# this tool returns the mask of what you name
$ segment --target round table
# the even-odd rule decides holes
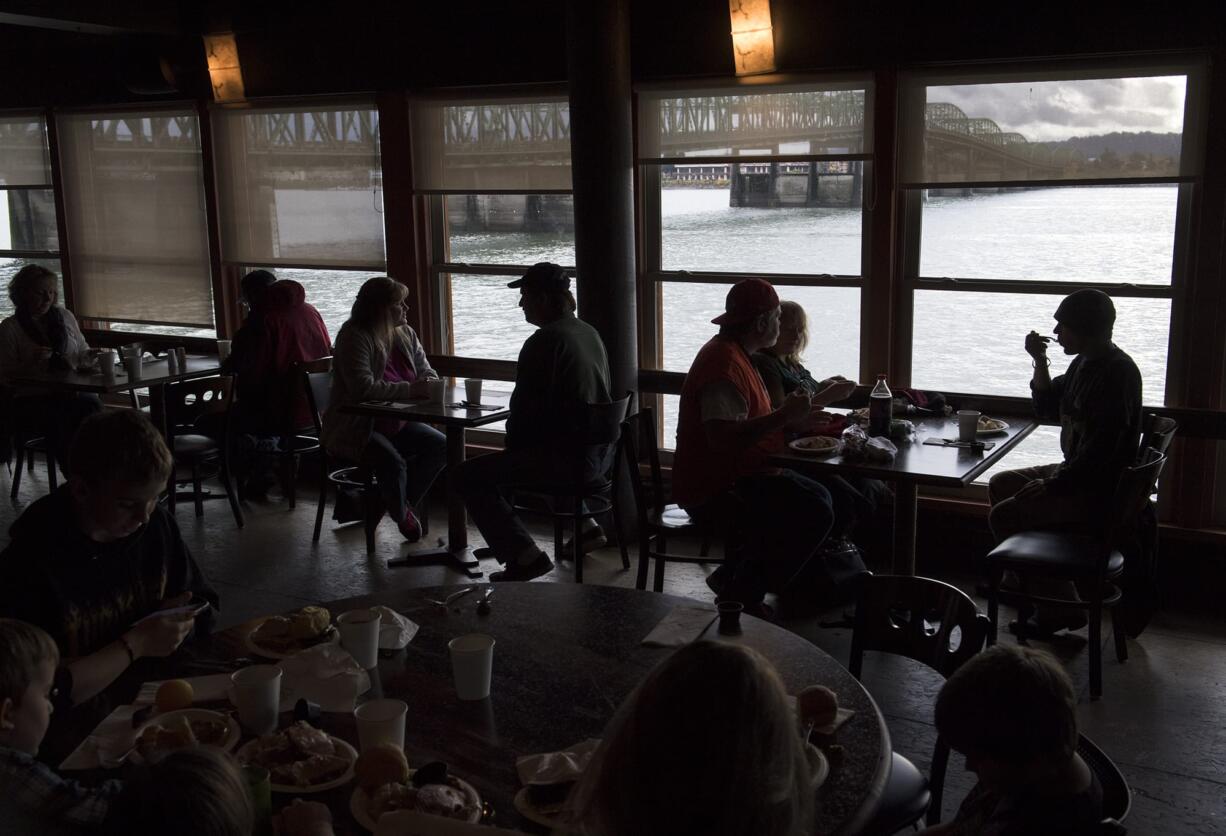
[[[461,598],[446,610],[429,603],[463,587],[408,589],[326,603],[334,617],[346,610],[380,604],[405,614],[421,627],[406,649],[385,655],[371,673],[372,689],[360,699],[395,697],[408,703],[405,750],[412,767],[442,759],[457,775],[471,782],[494,811],[493,824],[542,831],[517,814],[512,800],[520,786],[514,763],[519,756],[563,749],[590,737],[599,737],[620,703],[656,664],[674,649],[642,646],[641,641],[676,605],[695,604],[693,600],[638,590],[579,584],[510,583],[497,585],[488,615],[477,614],[477,592]],[[817,833],[853,832],[869,820],[888,778],[891,747],[885,721],[870,696],[840,663],[801,637],[761,620],[745,616],[741,636],[720,636],[712,623],[702,637],[743,644],[763,653],[777,668],[790,694],[818,682],[835,690],[842,706],[856,712],[835,734],[845,753],[817,794]],[[484,632],[496,638],[491,698],[477,702],[460,702],[454,692],[447,642],[456,635]],[[217,634],[196,652],[230,660],[249,654],[241,641],[254,625],[248,622]],[[351,786],[320,797],[336,814],[339,833],[351,826],[347,804]],[[352,716],[324,713],[321,724],[326,730],[357,745]]]

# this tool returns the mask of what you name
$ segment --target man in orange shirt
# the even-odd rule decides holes
[[[729,521],[736,527],[741,548],[707,580],[720,599],[741,601],[749,612],[770,617],[770,609],[762,602],[766,591],[782,591],[807,564],[829,532],[833,519],[830,495],[824,486],[793,471],[767,466],[766,456],[784,447],[784,428],[804,426],[814,403],[807,393],[797,392],[787,397],[780,408],[772,411],[769,395],[751,359],[754,352],[774,344],[779,334],[780,302],[772,285],[760,279],[747,279],[735,285],[726,296],[726,312],[712,321],[721,331],[704,345],[691,366],[682,390],[673,475],[673,499],[701,525],[727,530]],[[845,398],[856,384],[846,382],[824,389],[817,399],[824,404]]]

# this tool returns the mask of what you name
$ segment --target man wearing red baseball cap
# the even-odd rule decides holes
[[[742,547],[714,572],[707,582],[721,599],[742,601],[750,612],[770,616],[762,597],[769,591],[781,591],[805,566],[826,537],[833,520],[830,494],[823,485],[794,472],[767,466],[766,456],[784,446],[784,427],[803,425],[812,406],[808,393],[796,392],[786,398],[780,408],[772,411],[769,395],[751,359],[754,352],[774,344],[779,334],[780,305],[772,284],[760,279],[748,279],[735,284],[727,294],[725,313],[712,320],[721,330],[702,347],[689,370],[682,392],[673,473],[673,497],[698,524],[721,530],[735,529]]]

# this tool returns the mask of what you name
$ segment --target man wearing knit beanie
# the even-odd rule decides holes
[[[1032,331],[1025,338],[1025,349],[1031,357],[1034,371],[1030,390],[1038,419],[1060,423],[1064,462],[999,473],[989,483],[990,525],[998,542],[1020,531],[1049,528],[1082,528],[1092,531],[1105,512],[1121,472],[1136,461],[1141,425],[1141,375],[1132,359],[1111,341],[1116,311],[1109,295],[1094,289],[1082,289],[1066,297],[1054,312],[1056,341],[1073,360],[1064,374],[1051,378],[1047,350],[1051,338]],[[1078,629],[1086,624],[1085,616],[1078,611],[1040,608],[1024,628],[1028,635],[1044,635],[1060,629]],[[1032,594],[1076,601],[1077,591],[1071,582],[1028,577],[1025,584]],[[1006,587],[1018,579],[1006,577]]]

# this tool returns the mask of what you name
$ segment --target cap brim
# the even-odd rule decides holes
[[[525,283],[525,279],[521,277],[522,278],[514,280],[507,284],[507,288],[518,288],[522,287]]]

